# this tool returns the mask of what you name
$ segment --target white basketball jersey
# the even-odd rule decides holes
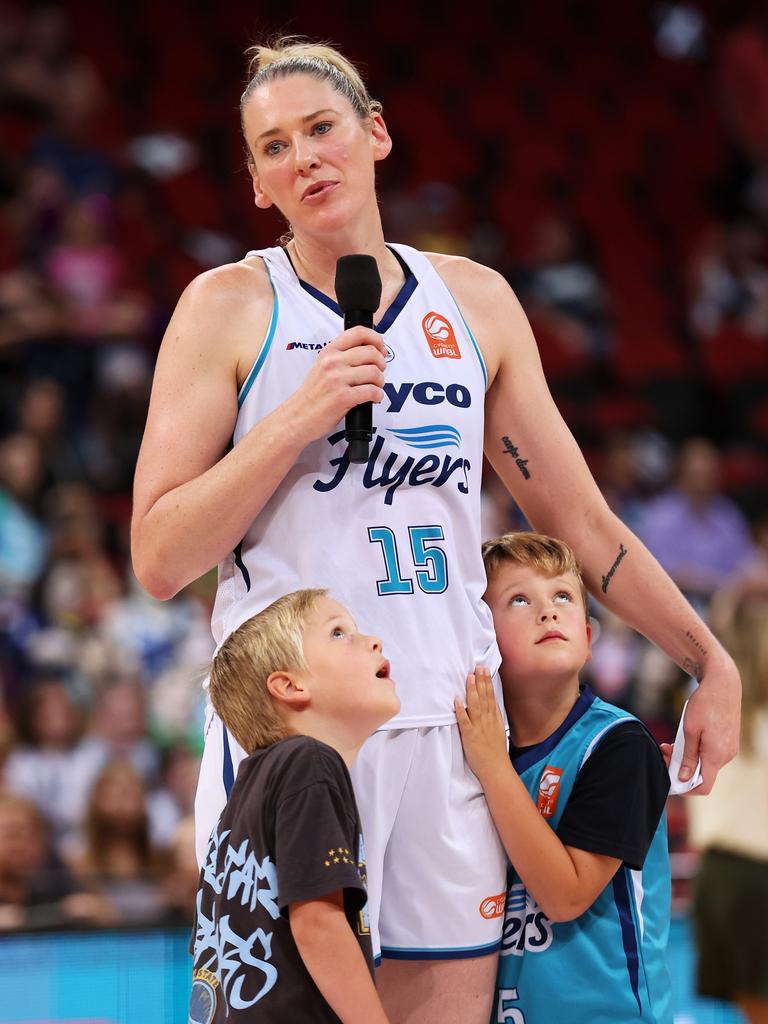
[[[343,420],[330,433],[307,446],[234,552],[221,563],[212,627],[217,645],[238,626],[281,595],[300,588],[324,587],[352,613],[361,631],[381,637],[403,707],[388,729],[454,723],[453,697],[464,697],[466,674],[481,663],[495,673],[500,663],[490,611],[481,598],[487,582],[481,557],[480,502],[486,374],[482,356],[452,296],[428,259],[413,247],[390,246],[410,272],[401,291],[376,328],[387,346],[385,398],[373,407],[374,434],[367,465],[348,463]],[[297,278],[284,249],[273,248],[251,253],[265,260],[274,293],[273,315],[262,348],[240,392],[233,444],[297,390],[321,348],[343,331],[343,317],[337,303]]]

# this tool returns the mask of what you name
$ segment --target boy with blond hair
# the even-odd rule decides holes
[[[586,589],[573,551],[562,541],[535,533],[510,533],[482,546],[489,584],[485,597],[491,609],[502,658],[501,677],[510,734],[508,751],[503,718],[495,700],[489,672],[481,667],[468,680],[466,709],[457,700],[456,711],[467,761],[484,788],[487,802],[511,863],[506,898],[502,893],[496,910],[505,917],[492,1021],[502,1024],[609,1024],[632,1021],[672,1024],[670,981],[665,959],[670,907],[670,878],[664,807],[669,787],[667,768],[654,740],[633,716],[599,699],[579,683],[578,673],[592,654]]]
[[[400,709],[380,640],[359,633],[348,611],[320,589],[288,594],[245,622],[228,637],[214,658],[210,680],[210,698],[225,726],[249,755],[240,765],[226,806],[212,833],[200,877],[193,942],[194,967],[190,1024],[299,1021],[387,1024],[374,984],[371,938],[367,919],[365,858],[359,818],[348,769],[364,740]]]

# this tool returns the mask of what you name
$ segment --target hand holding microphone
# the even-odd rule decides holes
[[[337,262],[335,284],[337,300],[344,315],[344,330],[359,326],[373,329],[373,316],[379,305],[381,298],[382,285],[375,258],[364,253],[341,257]],[[369,445],[373,435],[371,402],[365,402],[348,410],[345,419],[345,434],[350,462],[357,463],[367,463],[369,452]]]

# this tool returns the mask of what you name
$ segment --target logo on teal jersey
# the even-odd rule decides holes
[[[527,891],[522,883],[514,883],[508,891],[502,937],[501,956],[522,956],[524,952],[542,952],[550,946],[553,940],[552,923]]]

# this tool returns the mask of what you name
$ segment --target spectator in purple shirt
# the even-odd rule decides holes
[[[746,520],[735,504],[720,492],[720,457],[715,447],[704,438],[692,438],[685,442],[680,451],[676,486],[660,496],[649,505],[639,533],[646,545],[689,598],[706,604],[713,592],[728,579],[745,567],[754,555],[754,548]]]

